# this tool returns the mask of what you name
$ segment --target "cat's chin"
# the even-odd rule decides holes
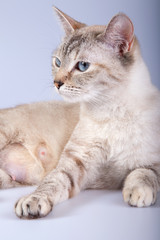
[[[68,93],[60,89],[58,92],[60,96],[64,99],[64,101],[71,103],[76,103],[81,101],[81,100],[80,96],[74,96],[76,95],[72,96],[72,94],[68,94]]]
[[[61,95],[65,102],[74,103],[79,103],[80,101],[81,100],[77,97],[78,98],[73,97],[73,99],[70,95],[70,97],[66,96],[63,96]]]
[[[73,97],[70,95],[66,94],[63,92],[64,93],[58,92],[58,94],[62,97],[65,102],[74,103],[79,102],[79,98],[75,97]]]
[[[75,96],[64,94],[60,94],[60,95],[63,99],[65,102],[72,103],[83,103],[81,102],[86,103],[90,103],[91,102],[92,104],[92,100],[89,96],[85,95],[79,96]]]

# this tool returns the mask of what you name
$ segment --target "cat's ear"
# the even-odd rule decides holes
[[[129,17],[122,13],[120,13],[112,18],[105,31],[103,34],[103,37],[106,43],[113,48],[115,52],[120,54],[122,55],[131,50],[132,48],[133,43],[134,39],[134,29],[133,24],[129,18]]]
[[[63,27],[66,34],[67,35],[68,35],[72,33],[76,30],[86,26],[86,25],[75,20],[66,14],[62,12],[62,11],[55,7],[53,7],[60,20],[60,23],[61,21]]]

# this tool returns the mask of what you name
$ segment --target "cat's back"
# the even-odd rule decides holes
[[[50,101],[48,102],[41,102],[22,105],[12,108],[0,110],[0,124],[8,135],[13,136],[17,136],[20,138],[25,138],[25,141],[29,140],[40,141],[42,138],[51,143],[52,143],[56,140],[61,145],[68,139],[77,123],[79,119],[79,104],[75,104],[65,103],[61,101]]]
[[[48,121],[54,121],[54,120],[59,122],[63,121],[63,120],[68,122],[70,118],[70,122],[77,122],[79,118],[79,104],[73,104],[67,103],[60,101],[49,101],[47,102],[40,102],[28,104],[19,105],[15,107],[6,109],[1,109],[0,112],[0,117],[1,123],[4,119],[5,122],[13,120],[12,121],[13,124],[20,120],[21,117],[21,122],[28,121],[28,125],[30,123],[34,124],[38,120],[39,124],[43,123],[44,120],[46,125]]]

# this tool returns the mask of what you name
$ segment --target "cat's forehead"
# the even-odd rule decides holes
[[[86,27],[85,27],[76,31],[70,36],[65,37],[60,49],[63,56],[69,55],[70,54],[74,51],[79,51],[81,47],[84,51],[84,48],[87,48],[92,45],[95,40],[97,36],[98,35],[104,31],[105,27],[106,26],[88,26]]]

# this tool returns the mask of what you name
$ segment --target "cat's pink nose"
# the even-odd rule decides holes
[[[62,81],[58,81],[54,80],[54,85],[58,88],[56,89],[60,89],[60,88],[64,83]]]

